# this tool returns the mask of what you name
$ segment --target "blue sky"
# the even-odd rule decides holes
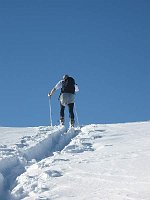
[[[81,91],[76,95],[76,105],[80,124],[129,122],[134,121],[144,121],[150,119],[150,60],[150,1],[146,0],[128,0],[124,1],[116,0],[20,0],[0,0],[0,94],[0,126],[36,126],[49,124],[49,109],[47,93],[62,77],[65,73],[74,77]],[[56,92],[52,99],[52,106],[53,124],[58,124],[59,116],[59,103],[58,98],[59,92]],[[69,116],[66,108],[66,118]]]

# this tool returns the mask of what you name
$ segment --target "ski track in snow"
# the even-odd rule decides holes
[[[149,171],[150,167],[150,122],[139,123],[133,123],[102,125],[88,125],[74,131],[74,129],[70,130],[66,133],[65,127],[38,127],[38,133],[34,136],[26,136],[21,139],[19,143],[9,148],[5,145],[0,146],[2,154],[3,152],[2,160],[0,160],[0,186],[1,196],[0,200],[70,200],[126,200],[150,200],[150,175]]]
[[[54,152],[59,151],[61,151],[71,140],[74,137],[78,134],[79,130],[77,129],[78,130],[70,129],[67,133],[64,126],[57,126],[53,127],[41,127],[37,128],[37,134],[33,136],[25,136],[21,138],[20,142],[19,142],[14,145],[10,147],[7,147],[7,145],[0,145],[0,200],[8,200],[13,198],[10,194],[10,190],[14,187],[15,181],[16,178],[25,172],[30,165],[34,167],[34,163],[36,163],[41,160],[49,156],[52,156]],[[59,172],[58,174],[57,171],[52,171],[52,176],[59,176]]]

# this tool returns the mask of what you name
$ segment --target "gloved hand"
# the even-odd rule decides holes
[[[52,95],[50,91],[48,94],[48,97],[51,97]]]

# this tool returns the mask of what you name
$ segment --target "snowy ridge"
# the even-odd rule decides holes
[[[0,148],[5,149],[0,161],[8,159],[3,165],[3,169],[0,175],[0,187],[1,195],[0,200],[66,200],[70,199],[81,200],[136,200],[150,200],[150,145],[150,122],[140,122],[138,123],[110,124],[95,124],[84,126],[80,130],[72,129],[66,132],[64,127],[40,127],[36,128],[37,134],[32,136],[25,135],[22,139],[13,146],[8,147],[4,145]],[[13,156],[15,151],[17,154]]]
[[[53,127],[38,127],[37,130],[37,134],[33,136],[28,136],[28,135],[21,138],[19,142],[12,146],[8,148],[7,145],[1,145],[0,150],[0,199],[10,199],[8,190],[12,187],[12,184],[16,178],[18,176],[24,172],[25,172],[26,168],[31,165],[35,162],[39,161],[53,154],[53,152],[62,150],[78,132],[76,130],[76,132],[72,130],[70,135],[69,135],[64,126],[57,126]]]

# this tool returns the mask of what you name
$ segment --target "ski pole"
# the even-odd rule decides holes
[[[79,128],[79,122],[77,110],[76,105],[74,102],[75,112],[75,113],[77,121],[77,125]]]
[[[52,127],[52,110],[51,101],[51,97],[49,97],[49,106],[50,118],[50,124]]]

